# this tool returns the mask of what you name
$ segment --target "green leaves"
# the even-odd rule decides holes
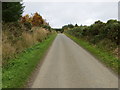
[[[2,2],[2,20],[5,22],[11,22],[18,21],[21,16],[23,12],[24,6],[19,2]]]
[[[119,45],[119,41],[120,42],[118,38],[118,34],[120,33],[120,22],[116,20],[108,20],[108,22],[106,23],[104,23],[99,20],[97,21],[93,24],[89,26],[81,26],[75,27],[69,30],[65,31],[66,32],[74,36],[79,38],[83,38],[85,39],[91,43],[95,45],[99,44],[100,43],[105,41],[106,42],[108,43],[102,45],[103,48],[104,46],[106,50],[107,49],[112,50],[110,51],[117,49],[115,48]]]

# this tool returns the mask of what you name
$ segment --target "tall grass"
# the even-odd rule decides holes
[[[40,62],[44,56],[47,50],[52,43],[56,36],[56,34],[53,34],[48,37],[50,38],[48,38],[42,42],[36,44],[31,47],[24,50],[24,52],[23,52],[19,54],[18,54],[17,58],[9,60],[7,64],[5,64],[2,70],[3,70],[2,77],[2,88],[5,90],[7,90],[7,88],[12,88],[12,90],[16,90],[18,88],[24,88],[24,86],[27,82],[29,79],[29,77],[32,73],[38,64],[39,62],[40,64]],[[16,89],[13,89],[14,88]]]
[[[14,25],[10,27],[11,23],[6,25],[3,25],[2,44],[2,53],[3,65],[10,59],[16,57],[17,54],[21,52],[25,49],[30,47],[35,44],[41,42],[47,38],[50,33],[49,31],[43,28],[39,27],[32,27],[32,29],[30,30],[26,30],[26,28],[25,27],[21,25],[22,26],[18,25]]]

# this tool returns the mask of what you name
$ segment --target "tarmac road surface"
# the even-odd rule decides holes
[[[115,75],[107,68],[102,64],[95,58],[89,53],[66,36],[63,34],[58,34],[46,56],[42,65],[38,73],[36,78],[31,87],[32,88],[118,88],[118,77]]]

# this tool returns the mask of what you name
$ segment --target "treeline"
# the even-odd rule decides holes
[[[34,13],[33,16],[28,15],[22,16],[22,15],[24,8],[23,4],[20,2],[2,2],[2,49],[3,47],[2,52],[3,66],[7,61],[8,60],[16,57],[16,55],[35,44],[41,42],[47,38],[52,32],[51,30],[52,30],[48,23],[42,17],[38,12]]]
[[[20,2],[2,2],[2,21],[7,22],[13,22],[17,21],[21,18],[24,8],[23,4]]]
[[[50,26],[49,27],[49,23],[47,23],[45,19],[44,20],[40,14],[36,12],[36,14],[35,12],[33,16],[28,15],[28,14],[22,17],[21,18],[20,22],[24,24],[24,25],[30,29],[31,29],[31,27],[37,26],[45,28],[49,30],[50,32],[52,30]]]
[[[79,26],[76,24],[75,26],[71,24],[63,26],[63,28],[62,28],[65,32],[75,36],[75,37],[83,39],[88,41],[95,46],[96,46],[104,50],[109,51],[117,55],[118,55],[118,46],[120,45],[119,41],[120,42],[119,38],[117,37],[119,37],[120,29],[120,21],[114,20],[108,20],[107,23],[102,22],[99,20],[97,21],[93,24],[89,26]]]
[[[35,15],[32,16],[28,15],[28,14],[24,16],[22,16],[22,14],[24,10],[25,5],[24,7],[23,4],[20,2],[2,2],[2,17],[3,25],[5,23],[14,22],[18,23],[22,23],[26,28],[31,29],[31,27],[36,26],[42,27],[47,29],[50,30],[51,30],[51,26],[50,28],[49,23],[47,23],[45,19],[43,19],[41,15],[38,13],[37,12],[33,14]]]

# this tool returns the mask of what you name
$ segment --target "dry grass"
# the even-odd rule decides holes
[[[4,43],[2,45],[2,55],[3,59],[8,59],[12,57],[13,57],[13,56],[15,53],[16,49],[8,42]]]
[[[3,39],[2,42],[2,55],[3,63],[7,61],[5,60],[7,60],[14,57],[16,54],[21,52],[26,48],[28,48],[35,44],[39,42],[41,42],[45,39],[46,39],[50,32],[49,31],[44,29],[44,28],[37,27],[33,27],[31,30],[32,32],[23,31],[21,35],[22,36],[17,37],[12,34],[10,34],[12,33],[8,31],[10,30],[3,30],[2,39]],[[10,29],[10,27],[8,28],[4,28],[6,29]],[[17,26],[16,29],[17,31]]]
[[[4,59],[8,59],[12,57],[13,57],[13,56],[15,53],[15,49],[11,44],[11,43],[8,39],[7,33],[8,34],[7,32],[3,32],[2,37],[3,41],[2,39],[2,58]]]
[[[33,38],[32,34],[25,32],[23,32],[22,35],[22,40],[20,41],[23,41],[18,43],[22,43],[23,47],[25,47],[26,48],[31,46],[32,44],[33,46]]]
[[[33,34],[33,38],[37,40],[35,41],[42,42],[45,38],[46,40],[46,36],[47,36],[49,32],[42,28],[39,29],[34,31]]]

